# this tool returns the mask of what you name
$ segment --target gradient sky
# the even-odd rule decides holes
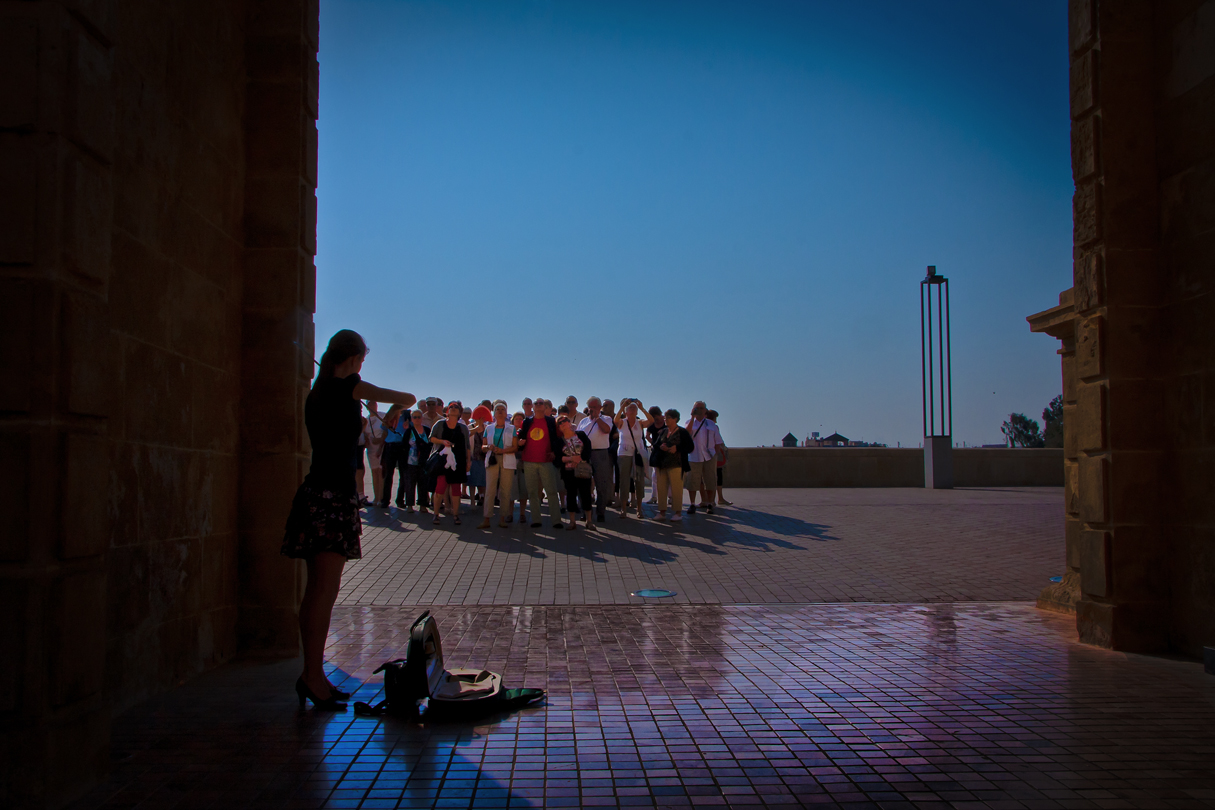
[[[516,409],[522,396],[632,396],[686,413],[697,398],[718,409],[727,445],[777,444],[784,433],[839,432],[851,438],[915,446],[922,436],[918,285],[929,263],[951,279],[955,440],[972,444],[1000,442],[1000,423],[1014,410],[1035,418],[1061,387],[1056,340],[1029,332],[1024,316],[1052,306],[1071,281],[1071,208],[1065,1],[968,2],[433,2],[321,0],[317,355],[337,328],[356,328],[372,347],[362,376],[377,384],[466,402],[502,396]]]

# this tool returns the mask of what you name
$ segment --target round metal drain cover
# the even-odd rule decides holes
[[[676,595],[676,593],[672,591],[663,589],[641,589],[630,594],[638,597],[653,598],[672,597]]]

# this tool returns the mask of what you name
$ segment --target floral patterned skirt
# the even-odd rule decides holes
[[[315,488],[304,482],[297,490],[287,522],[281,553],[290,558],[309,558],[320,552],[331,552],[341,554],[349,560],[361,558],[361,514],[356,493],[341,493]]]

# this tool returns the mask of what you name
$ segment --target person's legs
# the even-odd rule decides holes
[[[331,620],[332,609],[340,588],[342,574],[346,558],[334,552],[320,552],[307,560],[307,578],[305,590],[299,611],[299,623],[304,653],[304,670],[301,676],[306,686],[322,700],[330,696],[329,685],[323,669],[323,655]]]
[[[592,483],[590,479],[576,479],[576,487],[578,491],[578,499],[580,500],[583,511],[587,513],[587,517],[589,518],[592,505],[592,496],[591,491]]]
[[[666,516],[668,505],[668,497],[671,480],[667,469],[657,469],[656,467],[655,472],[656,476],[655,495],[659,512],[657,517],[662,518]]]
[[[682,520],[683,470],[679,467],[674,467],[667,470],[670,477],[670,485],[674,501],[672,515],[673,520]]]
[[[486,484],[483,508],[483,518],[487,526],[493,511],[493,502],[500,490],[501,473],[502,469],[501,464],[495,464],[486,468]]]
[[[552,464],[546,463],[539,463],[540,475],[548,500],[551,525],[556,526],[561,525],[560,506],[557,495],[556,480],[556,471]]]
[[[388,504],[389,495],[392,491],[392,481],[395,471],[397,456],[397,443],[386,443],[382,452],[380,472],[381,476],[375,503],[385,508]]]
[[[696,494],[703,490],[702,480],[703,462],[690,462],[690,470],[684,474],[684,489],[689,493],[688,500],[689,506],[696,506]]]
[[[659,472],[658,468],[652,466],[650,467],[651,489],[653,494],[652,499],[654,503],[658,503],[657,497]]]
[[[698,476],[699,490],[701,494],[701,505],[707,507],[712,507],[715,492],[716,458],[712,458],[699,464],[699,471]]]
[[[394,455],[393,464],[397,467],[400,474],[395,497],[395,503],[399,506],[404,504],[407,490],[412,496],[412,490],[418,477],[416,473],[407,484],[406,472],[408,466],[408,451],[402,452],[398,450]],[[384,498],[386,502],[392,494],[392,488],[389,484],[384,490]],[[421,469],[415,465],[415,471]]]
[[[645,464],[634,464],[632,468],[632,489],[637,516],[642,517],[642,505],[644,501],[645,483],[647,477]]]
[[[616,500],[616,506],[622,513],[627,513],[627,509],[629,498],[629,489],[628,482],[632,481],[633,458],[630,454],[625,456],[619,456],[617,460],[618,474],[618,480],[621,482]]]
[[[543,462],[523,462],[524,471],[526,478],[526,488],[528,499],[532,505],[531,523],[535,526],[540,524],[538,509],[541,502],[542,482],[542,468],[549,465]],[[521,521],[525,521],[525,512],[521,510]]]
[[[420,470],[419,466],[406,464],[401,470],[401,481],[397,496],[397,504],[404,503],[406,507],[411,509],[416,505],[415,494],[419,489],[418,480]],[[386,491],[391,491],[390,486]]]
[[[415,466],[416,472],[416,482],[418,502],[419,508],[424,512],[433,507],[433,499],[429,496],[432,489],[429,477],[426,473],[424,466],[420,465]]]
[[[515,470],[503,467],[500,471],[499,485],[497,497],[499,501],[499,518],[498,522],[501,527],[506,525],[506,518],[513,513],[513,485]],[[487,508],[492,508],[494,498],[491,494],[486,499]]]
[[[596,494],[595,503],[597,516],[600,521],[604,521],[606,506],[614,496],[613,472],[609,450],[592,450],[590,460],[592,468]]]
[[[524,471],[523,464],[521,461],[516,471],[516,480],[517,496],[516,500],[520,508],[520,522],[525,522],[528,501],[529,497],[528,485]]]
[[[371,478],[373,490],[373,503],[380,503],[383,491],[382,468],[382,448],[379,453],[369,447],[367,452],[368,460],[368,472]]]

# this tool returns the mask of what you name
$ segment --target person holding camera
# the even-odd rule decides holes
[[[599,397],[591,396],[587,402],[588,414],[577,426],[576,430],[587,435],[591,443],[591,452],[590,463],[593,469],[597,518],[601,522],[605,521],[607,505],[614,495],[614,471],[611,464],[610,447],[613,424],[610,418],[602,413],[602,402]]]
[[[628,515],[630,496],[634,498],[636,517],[643,517],[641,506],[644,498],[646,471],[646,449],[645,438],[646,430],[654,421],[647,416],[641,400],[625,398],[622,402],[622,410],[615,420],[620,443],[617,458],[619,489],[617,497],[617,506],[623,517]]]

